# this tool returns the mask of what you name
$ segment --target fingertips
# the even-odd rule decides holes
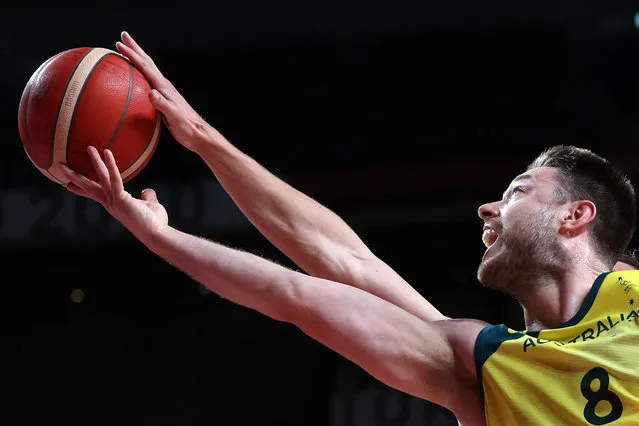
[[[106,165],[110,173],[114,173],[119,174],[120,172],[118,168],[117,163],[111,150],[107,149],[105,149],[104,153],[104,157]]]
[[[150,188],[146,188],[148,189],[144,189],[141,193],[141,198],[146,201],[155,201],[157,202],[158,200],[156,192],[152,189]]]
[[[139,51],[139,53],[143,53],[141,48],[134,39],[127,31],[123,31],[121,34],[121,39],[124,44],[131,48]]]
[[[128,47],[133,47],[134,42],[135,43],[133,39],[127,31],[122,31],[120,35],[120,36],[122,43]]]
[[[90,157],[93,158],[99,158],[99,154],[97,149],[93,146],[88,146],[87,148],[87,152]]]

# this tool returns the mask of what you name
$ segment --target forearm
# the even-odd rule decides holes
[[[232,249],[211,241],[185,233],[167,225],[166,227],[140,239],[151,251],[225,299],[256,310],[274,319],[285,320],[287,311],[292,307],[291,298],[292,286],[290,278],[295,272],[247,252]]]
[[[357,235],[339,216],[310,197],[297,190],[271,173],[254,160],[236,148],[213,129],[207,134],[207,140],[201,142],[197,152],[211,169],[221,184],[246,216],[260,231],[267,238],[300,267],[312,275],[350,283],[348,262],[371,252]]]
[[[296,325],[306,334],[349,359],[389,386],[449,407],[449,399],[442,391],[456,381],[455,359],[443,322],[425,322],[398,307],[371,294],[349,286],[296,272],[251,254],[226,247],[166,226],[151,236],[141,239],[152,251],[223,298],[258,311],[270,317]]]
[[[201,133],[197,151],[235,202],[252,223],[279,249],[310,275],[328,279],[359,288],[390,302],[426,321],[440,320],[446,318],[389,266],[375,256],[352,229],[336,214],[275,176],[255,161],[237,149],[212,127]]]

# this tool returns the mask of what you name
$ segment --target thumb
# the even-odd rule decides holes
[[[144,189],[141,193],[141,199],[148,202],[154,202],[159,203],[156,192],[152,189]]]
[[[149,95],[149,99],[151,103],[156,109],[162,113],[165,113],[170,107],[170,103],[157,89],[152,89]]]

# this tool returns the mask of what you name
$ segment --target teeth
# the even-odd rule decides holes
[[[489,247],[497,240],[498,236],[496,232],[492,229],[485,229],[482,235],[482,240],[486,247]]]

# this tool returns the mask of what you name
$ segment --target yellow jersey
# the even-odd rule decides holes
[[[503,325],[488,326],[480,332],[475,345],[475,360],[480,389],[483,399],[487,426],[558,425],[639,425],[639,270],[627,270],[602,274],[596,280],[578,313],[559,328],[533,331],[515,331]]]

